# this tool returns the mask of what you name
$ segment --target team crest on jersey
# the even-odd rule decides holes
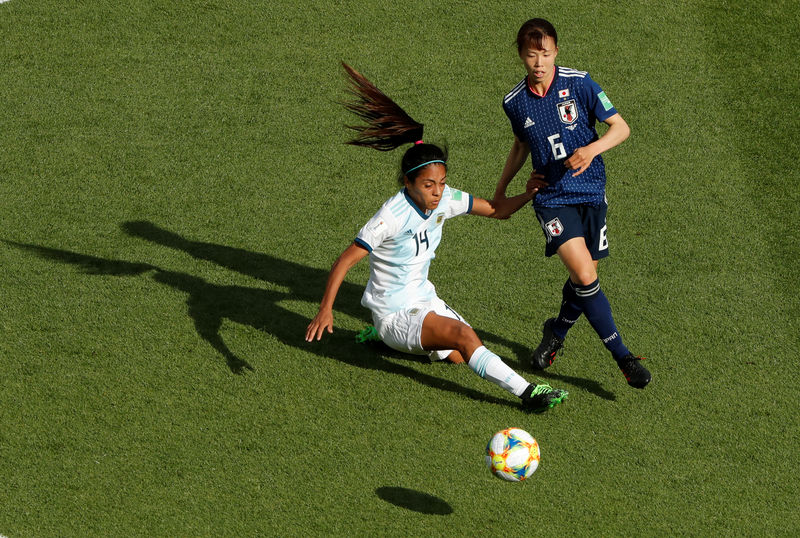
[[[444,215],[440,213],[437,217],[436,222],[437,225],[442,223],[443,219],[444,219]]]
[[[552,237],[557,237],[561,235],[564,229],[561,222],[560,222],[559,218],[555,218],[545,223],[545,228],[548,234]]]
[[[573,99],[569,99],[571,100],[564,101],[557,104],[559,116],[562,122],[566,124],[571,124],[575,122],[578,117],[578,113],[576,105],[576,101]]]

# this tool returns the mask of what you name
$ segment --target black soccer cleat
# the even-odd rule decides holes
[[[620,369],[623,373],[629,385],[635,388],[642,389],[651,381],[651,374],[641,363],[642,357],[638,357],[631,354],[616,360]]]
[[[532,354],[531,361],[532,367],[537,370],[544,370],[552,364],[558,351],[563,347],[564,340],[558,337],[553,333],[552,326],[556,318],[550,318],[544,322],[542,331],[543,333],[542,341]]]
[[[568,392],[560,389],[554,389],[546,384],[535,385],[530,383],[521,396],[522,402],[524,408],[535,413],[541,413],[549,409],[562,402],[568,396]]]

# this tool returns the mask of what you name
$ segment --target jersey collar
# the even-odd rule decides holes
[[[540,95],[534,91],[530,84],[529,80],[529,76],[526,76],[526,84],[529,92],[537,97],[546,97],[550,90],[554,85],[559,75],[559,68],[556,64],[554,67],[554,75],[550,83],[544,93]]]

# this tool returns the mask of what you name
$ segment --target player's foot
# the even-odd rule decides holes
[[[630,354],[620,359],[617,359],[617,363],[620,369],[623,373],[629,385],[635,388],[643,389],[651,380],[651,373],[640,363],[643,358]]]
[[[375,327],[373,326],[368,326],[357,334],[356,334],[355,338],[358,343],[363,343],[371,341],[381,341],[380,337]]]
[[[531,363],[533,368],[539,370],[545,369],[552,364],[558,351],[563,347],[564,340],[558,337],[553,333],[552,326],[556,318],[550,318],[544,322],[542,331],[543,333],[542,341],[532,354]]]
[[[525,390],[522,395],[522,404],[524,408],[535,413],[541,413],[554,406],[562,402],[568,395],[567,391],[559,389],[554,389],[546,384],[540,384],[538,385],[530,384]]]

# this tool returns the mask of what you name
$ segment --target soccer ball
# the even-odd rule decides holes
[[[486,463],[491,471],[496,477],[509,481],[521,481],[530,477],[537,470],[540,459],[540,450],[537,441],[527,432],[518,428],[508,428],[496,433],[491,439],[487,445]]]

